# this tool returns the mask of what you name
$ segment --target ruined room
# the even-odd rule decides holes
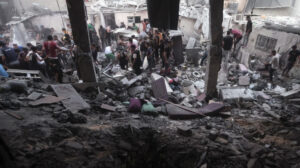
[[[300,168],[300,0],[50,0],[0,0],[0,105],[0,168]]]

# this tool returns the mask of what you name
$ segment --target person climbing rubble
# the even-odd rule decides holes
[[[235,29],[231,29],[229,30],[233,36],[234,40],[234,52],[236,49],[237,45],[241,40],[243,37],[243,36],[240,30]]]

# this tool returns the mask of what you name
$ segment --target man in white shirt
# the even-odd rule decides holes
[[[270,77],[270,81],[273,82],[273,76],[277,74],[276,73],[279,67],[280,54],[276,54],[278,53],[274,50],[273,50],[271,55],[271,59],[269,63],[270,64],[269,71]]]

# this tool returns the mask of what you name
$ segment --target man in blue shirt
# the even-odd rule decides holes
[[[18,64],[18,56],[14,49],[10,47],[8,47],[5,43],[1,43],[0,46],[2,47],[1,49],[3,53],[2,60],[2,62],[6,64],[9,67],[13,67]]]

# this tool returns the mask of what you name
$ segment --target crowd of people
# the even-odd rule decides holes
[[[119,28],[123,28],[131,30],[139,36],[132,35],[130,38],[115,35],[109,26],[105,28],[101,25],[97,33],[94,25],[88,23],[88,28],[90,40],[92,55],[96,64],[98,64],[98,52],[104,52],[108,61],[114,63],[118,63],[123,70],[132,69],[137,75],[141,74],[143,70],[147,68],[152,72],[153,68],[161,67],[161,75],[168,75],[170,72],[170,66],[172,62],[173,50],[172,42],[167,30],[153,29],[148,22],[144,20],[140,29],[133,22],[132,26],[127,26],[122,22]],[[45,40],[41,43],[37,43],[35,46],[28,42],[26,46],[21,46],[14,44],[10,47],[8,42],[0,35],[0,72],[4,77],[9,75],[4,73],[6,68],[16,68],[32,70],[40,70],[45,76],[53,79],[57,82],[62,82],[63,75],[62,68],[62,62],[67,62],[64,55],[68,54],[73,55],[72,50],[75,47],[72,40],[70,24],[67,28],[63,28],[61,34],[61,38],[54,34],[54,29],[48,29],[43,27],[39,37]],[[229,29],[223,39],[223,68],[227,71],[230,60],[236,59],[233,53],[239,47],[247,47],[249,37],[252,31],[252,22],[250,16],[247,16],[247,24],[245,33],[243,34],[238,29]],[[280,55],[274,50],[265,62],[265,69],[269,71],[270,75],[270,80],[273,81],[273,77],[279,68]],[[299,57],[300,53],[296,46],[292,46],[292,50],[289,54],[288,62],[283,70],[282,76],[287,76],[289,72],[293,67]],[[203,55],[200,66],[203,65],[208,56],[207,48]]]
[[[32,43],[27,43],[26,46],[21,46],[17,44],[12,44],[12,47],[9,46],[9,41],[2,38],[0,40],[0,66],[1,72],[5,73],[4,70],[9,68],[14,69],[34,70],[38,70],[42,72],[44,76],[54,80],[61,83],[62,81],[63,74],[61,66],[61,63],[58,58],[68,52],[71,54],[72,44],[71,36],[64,27],[62,30],[63,35],[60,40],[57,35],[49,34],[48,33],[47,37],[43,37],[44,41],[43,43],[36,43],[36,45],[30,44]],[[9,75],[1,75],[6,77]]]
[[[143,21],[141,30],[134,23],[133,26],[128,26],[127,28],[132,30],[139,34],[138,38],[133,35],[128,39],[122,36],[118,36],[116,39],[117,41],[117,45],[114,51],[111,45],[111,38],[110,34],[109,29],[106,30],[101,26],[99,32],[101,38],[102,44],[102,48],[105,48],[105,52],[107,59],[113,62],[118,62],[121,68],[127,71],[130,66],[137,75],[141,74],[143,70],[143,66],[146,62],[147,68],[151,71],[160,63],[162,64],[161,69],[163,74],[167,75],[170,71],[170,60],[169,60],[172,56],[172,42],[169,36],[168,31],[164,30],[156,29],[157,30],[152,29],[150,25],[147,21]],[[121,23],[122,28],[126,28],[125,23]]]

